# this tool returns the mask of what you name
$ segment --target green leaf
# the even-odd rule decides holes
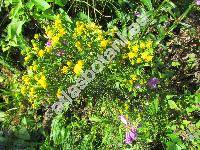
[[[59,5],[60,6],[65,6],[68,1],[69,0],[55,0],[55,4]]]
[[[177,105],[176,104],[173,100],[168,100],[168,103],[171,109],[178,109]]]
[[[31,1],[30,1],[26,3],[27,8],[32,9],[35,4]]]
[[[152,4],[151,0],[140,0],[149,10],[153,10]]]
[[[83,12],[81,12],[78,14],[78,18],[82,21],[89,21],[87,22],[91,21],[91,18]]]
[[[4,112],[0,112],[0,122],[5,120],[5,113]]]
[[[96,116],[93,116],[89,118],[90,121],[99,122],[102,120],[100,118]]]
[[[187,126],[190,122],[191,121],[183,120],[183,124]]]
[[[63,17],[65,21],[72,23],[73,23],[71,19],[65,11],[61,8],[59,10]]]
[[[156,99],[154,99],[154,105],[156,113],[158,112],[159,101],[156,97]]]
[[[178,61],[174,61],[173,63],[172,61],[172,66],[175,67],[180,66],[180,63]]]
[[[44,11],[49,8],[50,8],[50,6],[46,1],[42,0],[33,0],[33,2],[37,7],[39,9],[43,11]]]

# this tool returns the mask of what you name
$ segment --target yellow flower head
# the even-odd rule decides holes
[[[128,55],[129,59],[132,59],[137,56],[137,53],[129,52]]]
[[[62,28],[58,29],[58,30],[61,36],[64,36],[62,35],[66,34],[66,32],[64,28]]]
[[[141,58],[137,58],[137,61],[135,62],[140,63],[142,62],[142,59]]]
[[[52,47],[50,45],[49,47],[47,46],[46,45],[45,50],[46,52],[50,53],[52,51]]]
[[[153,56],[152,57],[149,53],[148,55],[148,52],[144,52],[141,54],[141,58],[148,62],[152,60]]]
[[[61,19],[58,17],[57,17],[54,23],[55,28],[59,29],[62,25]]]
[[[77,63],[82,66],[84,63],[82,60],[78,60],[78,62]]]
[[[81,60],[79,60],[75,66],[74,68],[74,72],[76,75],[80,75],[80,74],[82,71],[83,65],[83,61]]]
[[[152,43],[154,42],[150,41],[147,41],[146,44],[146,46],[148,49],[152,47]]]
[[[34,97],[35,93],[35,88],[33,87],[32,86],[29,92],[30,97]]]
[[[22,95],[25,95],[26,91],[26,87],[22,86],[24,87],[21,87],[21,91]]]
[[[73,66],[72,65],[72,62],[71,61],[67,61],[68,68],[69,67]]]
[[[82,47],[80,41],[77,41],[75,44],[76,48],[80,51],[82,51]]]
[[[37,82],[39,79],[37,73],[34,77],[34,78]]]
[[[29,77],[27,76],[22,76],[22,79],[26,85],[29,85],[30,81]]]
[[[132,48],[132,51],[136,53],[138,52],[139,46],[138,45],[134,45]]]
[[[145,48],[145,43],[144,42],[140,42],[140,48],[143,49]]]
[[[45,52],[43,51],[45,50],[40,50],[38,53],[38,54],[39,57],[43,57]]]
[[[54,46],[58,43],[59,39],[59,36],[55,35],[54,37],[53,35],[51,42],[52,40],[52,46]]]
[[[119,113],[122,114],[123,113],[122,109],[119,109]]]
[[[137,75],[133,74],[130,76],[133,81],[136,81],[137,79]]]
[[[58,98],[62,96],[62,90],[60,88],[57,90],[57,94],[56,94]]]
[[[66,74],[68,70],[68,67],[67,66],[63,66],[63,68],[61,70],[63,74]]]
[[[36,39],[40,38],[39,37],[39,34],[35,34],[34,37]]]
[[[39,86],[40,84],[45,90],[47,87],[46,78],[43,74],[39,80],[38,81]]]
[[[108,40],[102,40],[101,43],[101,47],[105,49],[108,43]]]
[[[50,26],[48,26],[45,28],[45,32],[46,34],[49,38],[53,36],[54,32],[53,34],[52,30]]]
[[[30,60],[31,56],[32,55],[28,55],[24,58],[25,62],[28,62]]]
[[[77,25],[75,29],[75,34],[77,34],[79,36],[84,32],[85,28],[84,29],[84,24],[83,23],[78,21],[77,23],[76,21],[76,25]]]
[[[33,71],[37,71],[38,66],[35,64],[33,66]]]
[[[129,109],[129,105],[126,103],[123,105],[125,106],[125,110],[128,110]]]

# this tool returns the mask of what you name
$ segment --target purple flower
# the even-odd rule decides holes
[[[158,79],[154,77],[152,78],[147,82],[149,83],[147,83],[150,88],[156,88],[158,83],[159,83],[159,79]]]
[[[48,41],[45,45],[48,47],[50,47],[52,43],[50,42],[52,41]]]
[[[119,118],[126,126],[128,123],[125,117],[121,115],[120,117],[119,115]]]
[[[135,16],[138,17],[141,15],[140,12],[135,12]]]
[[[125,143],[127,144],[131,144],[135,139],[136,141],[137,135],[137,133],[135,128],[134,127],[130,127],[132,128],[128,131],[126,133]]]
[[[140,84],[136,84],[135,87],[136,89],[140,89],[141,87],[141,85]]]
[[[199,5],[200,5],[200,0],[196,0],[196,4]]]

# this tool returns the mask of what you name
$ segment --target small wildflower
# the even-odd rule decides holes
[[[33,87],[32,86],[29,93],[30,97],[34,97],[35,93],[35,88]]]
[[[50,47],[52,43],[50,42],[52,41],[47,41],[47,43],[45,45],[48,47]]]
[[[137,79],[137,75],[134,74],[130,76],[133,81],[136,81]]]
[[[40,79],[39,78],[38,82],[45,90],[47,86],[46,79],[46,78],[43,74]]]
[[[56,95],[58,98],[62,96],[62,90],[60,88],[57,90],[57,94]]]
[[[138,52],[139,46],[138,45],[134,45],[132,48],[132,51],[136,53]]]
[[[102,40],[101,43],[101,47],[105,49],[108,43],[108,41],[106,40]]]
[[[44,55],[44,50],[40,50],[38,53],[39,58],[40,57],[43,57]]]
[[[141,58],[148,62],[152,60],[153,56],[149,55],[148,52],[144,52],[141,54]]]
[[[151,48],[152,44],[152,41],[147,41],[146,44],[146,48],[149,48],[147,49]]]
[[[24,87],[21,87],[21,91],[22,95],[25,95],[26,91],[26,87],[22,86]]]
[[[150,88],[156,88],[158,83],[159,83],[159,79],[158,79],[154,77],[150,79],[149,80],[147,83]]]
[[[38,66],[35,64],[33,66],[33,71],[37,71]]]
[[[125,105],[125,110],[128,110],[129,108],[129,106],[126,102],[125,104],[124,107]]]
[[[199,5],[200,5],[200,0],[196,0],[196,4]]]
[[[36,39],[40,38],[39,37],[39,34],[35,34],[34,37]]]
[[[30,60],[31,56],[32,55],[28,55],[24,58],[25,62],[28,62]]]
[[[119,118],[126,126],[128,123],[126,119],[122,114],[120,117],[119,115]]]
[[[66,74],[68,70],[68,67],[67,66],[63,66],[62,70],[61,70],[63,74]]]
[[[52,41],[50,42],[52,42],[52,46],[54,46],[58,43],[59,39],[59,37],[55,35],[55,36],[52,37]]]
[[[29,77],[27,76],[22,76],[22,79],[26,85],[29,85],[30,81]]]
[[[128,55],[129,59],[132,59],[137,56],[137,53],[129,52]]]
[[[76,48],[80,51],[82,51],[82,47],[80,41],[77,41],[75,44]]]
[[[83,65],[83,61],[79,60],[77,64],[76,64],[74,68],[74,72],[77,76],[78,75],[82,72]]]
[[[72,65],[72,62],[71,61],[67,61],[68,68],[69,67],[73,66]]]
[[[135,87],[136,89],[140,89],[141,87],[141,85],[140,84],[136,84]]]
[[[143,42],[140,43],[140,48],[143,49],[145,48],[145,43]]]
[[[140,12],[135,12],[135,16],[138,17],[141,15]]]
[[[64,28],[60,28],[59,31],[59,32],[61,35],[62,37],[65,33],[66,35],[66,32]]]
[[[127,144],[131,144],[135,139],[136,141],[137,135],[137,133],[135,128],[134,127],[130,127],[132,128],[128,131],[126,133],[125,143]]]
[[[135,62],[140,63],[142,62],[142,59],[141,58],[137,58],[137,61]]]

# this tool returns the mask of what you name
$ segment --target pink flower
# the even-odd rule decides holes
[[[200,0],[196,0],[196,4],[199,5],[200,5]]]
[[[122,114],[120,117],[119,115],[119,118],[126,126],[128,123],[126,119]]]
[[[136,141],[137,135],[137,133],[135,128],[134,127],[130,127],[132,128],[128,131],[126,133],[125,143],[127,144],[131,144],[135,139]]]
[[[46,44],[47,47],[50,47],[52,43],[50,42],[52,41],[48,41]]]

